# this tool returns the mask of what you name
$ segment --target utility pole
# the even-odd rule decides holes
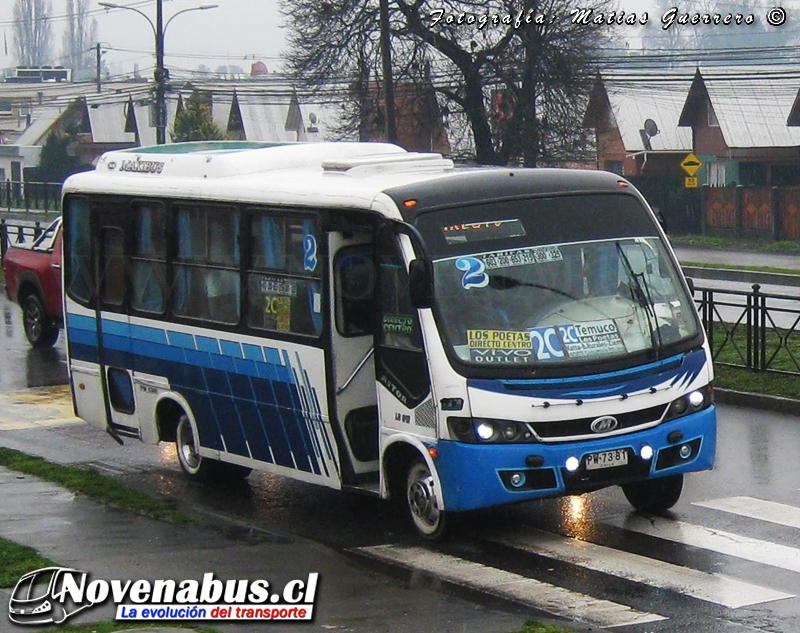
[[[388,1],[389,0],[380,0],[380,44],[382,60],[384,101],[385,100],[384,110],[387,142],[396,144],[397,140],[393,78],[391,56]]]
[[[156,0],[156,21],[155,25],[156,41],[156,65],[154,76],[156,87],[156,144],[166,144],[166,119],[165,115],[166,107],[165,101],[166,93],[166,83],[168,79],[168,75],[164,65],[164,38],[163,15],[163,0]]]
[[[155,113],[156,140],[157,144],[166,144],[166,91],[169,74],[164,63],[164,34],[171,21],[179,15],[187,12],[217,8],[218,4],[205,4],[180,10],[173,14],[165,24],[163,20],[163,0],[156,0],[156,19],[155,23],[143,12],[135,7],[120,5],[114,2],[104,1],[97,3],[107,9],[124,9],[136,12],[147,20],[153,32],[155,39],[155,50],[156,64],[154,73],[155,93]]]
[[[96,45],[96,78],[97,94],[101,93],[102,88],[101,79],[101,44],[98,42]]]

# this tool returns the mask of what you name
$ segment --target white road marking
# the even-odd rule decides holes
[[[800,508],[779,503],[745,496],[740,496],[691,503],[693,505],[718,510],[742,516],[772,523],[800,529]]]
[[[618,527],[682,544],[696,547],[767,565],[800,573],[800,549],[761,540],[733,533],[663,518],[649,518],[633,515],[620,522]]]
[[[672,590],[691,597],[731,608],[735,608],[794,597],[794,595],[744,582],[716,573],[712,574],[647,557],[575,539],[559,536],[548,532],[520,527],[508,532],[504,531],[502,537],[492,540],[526,551],[657,588]]]
[[[565,617],[602,628],[608,628],[653,622],[668,619],[661,615],[638,611],[622,604],[595,598],[510,572],[417,547],[391,545],[358,548],[354,551],[382,560],[392,562],[414,570],[429,572],[448,581],[536,608],[552,615]]]

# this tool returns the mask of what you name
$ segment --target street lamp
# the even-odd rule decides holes
[[[156,96],[155,100],[156,108],[156,144],[166,144],[166,83],[169,77],[169,73],[164,64],[164,38],[165,32],[170,23],[179,15],[189,12],[217,8],[218,4],[205,4],[180,10],[170,17],[164,25],[163,20],[163,0],[156,0],[156,19],[155,23],[142,11],[134,7],[122,5],[112,2],[99,2],[98,4],[107,9],[123,9],[133,11],[145,18],[150,25],[154,35],[156,64],[154,74]]]

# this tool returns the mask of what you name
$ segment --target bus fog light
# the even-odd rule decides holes
[[[569,456],[565,463],[565,467],[567,471],[572,472],[577,471],[580,466],[580,462],[578,458],[574,456]]]
[[[646,444],[641,447],[639,453],[642,460],[648,461],[652,459],[654,454],[654,451],[652,447]]]
[[[502,431],[503,439],[507,441],[512,441],[516,438],[518,433],[518,429],[516,425],[512,423],[504,424]]]
[[[705,398],[702,392],[698,391],[695,391],[689,394],[688,399],[691,406],[696,409],[701,407],[705,403]]]
[[[525,474],[516,472],[511,475],[510,480],[511,485],[515,487],[521,487],[525,482]]]
[[[476,425],[475,429],[476,433],[480,439],[486,441],[490,440],[494,436],[495,430],[492,424],[488,422],[481,422]]]
[[[688,459],[692,454],[692,449],[690,445],[684,443],[679,449],[679,456],[683,459]]]

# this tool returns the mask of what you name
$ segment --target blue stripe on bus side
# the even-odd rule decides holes
[[[327,435],[321,427],[322,417],[316,391],[310,384],[297,354],[294,364],[286,351],[221,339],[111,321],[104,318],[102,325],[106,364],[165,377],[173,389],[184,396],[195,414],[202,446],[317,474],[329,475],[325,458],[332,459],[334,454]],[[96,321],[91,317],[68,315],[67,324],[72,358],[98,363]],[[324,440],[324,456],[316,434],[319,429]]]

